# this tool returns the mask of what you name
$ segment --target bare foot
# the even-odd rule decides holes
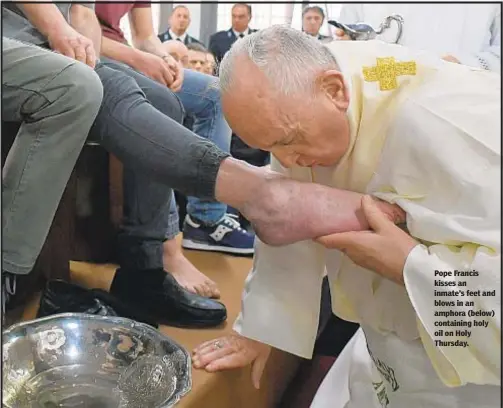
[[[175,238],[164,242],[163,247],[164,251],[163,258],[164,269],[173,275],[177,282],[184,288],[190,292],[209,298],[220,298],[220,293],[217,284],[197,269],[184,255],[180,245]]]

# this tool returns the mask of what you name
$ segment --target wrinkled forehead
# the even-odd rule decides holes
[[[222,106],[225,117],[233,131],[244,141],[252,147],[259,148],[267,151],[267,147],[272,145],[284,137],[282,115],[277,105],[275,100],[259,89],[254,89],[250,92],[246,93],[241,91],[238,85],[236,85],[222,95]]]

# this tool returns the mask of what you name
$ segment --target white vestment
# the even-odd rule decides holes
[[[360,338],[353,350],[345,350],[332,369],[341,376],[333,386],[346,387],[346,392],[332,392],[330,408],[379,408],[377,400],[388,401],[387,408],[441,408],[498,407],[491,396],[500,385],[501,324],[500,277],[501,244],[500,239],[500,78],[496,74],[462,65],[447,63],[432,55],[377,41],[367,42],[333,42],[327,46],[333,53],[350,88],[351,100],[348,115],[351,131],[350,147],[336,167],[283,169],[273,157],[272,167],[296,179],[374,195],[386,201],[396,203],[406,211],[408,232],[421,242],[408,256],[404,269],[405,288],[358,266],[338,251],[325,249],[309,240],[282,247],[270,247],[257,240],[254,264],[246,283],[242,311],[235,324],[235,330],[245,336],[305,358],[311,358],[317,332],[322,278],[326,270],[329,279],[334,313],[345,320],[359,322],[365,331],[374,362],[362,350]],[[436,346],[438,323],[447,319],[435,316],[434,302],[438,299],[455,302],[450,308],[458,313],[473,310],[495,311],[486,319],[488,327],[472,329],[465,347]],[[448,293],[439,298],[433,291],[453,288],[435,286],[438,280],[456,285],[462,280],[470,290],[496,290],[494,296],[458,296]],[[433,271],[455,271],[478,270],[479,277],[437,277]],[[362,386],[365,377],[375,386],[373,403],[368,402],[371,388]],[[449,320],[472,321],[473,317],[456,317]],[[458,305],[460,301],[474,301],[474,306]],[[458,395],[469,396],[467,406]],[[401,363],[412,360],[416,368]]]
[[[404,18],[403,31],[399,44],[412,48],[437,53],[440,57],[447,54],[455,56],[462,64],[486,68],[500,73],[501,37],[501,4],[466,3],[430,4],[390,3],[386,4],[368,3],[366,4],[346,4],[342,7],[339,21],[349,24],[360,22],[365,22],[377,28],[388,15],[399,14]],[[395,42],[398,30],[398,26],[392,21],[390,28],[377,38],[387,42]]]

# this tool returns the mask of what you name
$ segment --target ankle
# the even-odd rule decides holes
[[[255,195],[253,200],[247,203],[242,212],[245,217],[252,224],[256,234],[264,243],[271,245],[283,245],[285,240],[285,227],[291,217],[290,202],[293,197],[290,185],[290,181],[280,177],[273,177],[267,179],[267,181]]]
[[[181,245],[176,238],[176,237],[171,238],[173,239],[166,240],[163,244],[163,255],[166,257],[171,257],[169,258],[183,256]]]

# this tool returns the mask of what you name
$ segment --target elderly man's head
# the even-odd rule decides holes
[[[349,104],[349,92],[334,58],[328,49],[315,39],[288,27],[274,26],[248,36],[235,43],[220,64],[220,84],[222,91],[222,101],[225,117],[234,131],[250,146],[269,151],[286,167],[294,166],[333,165],[339,161],[349,147],[349,125],[346,114]]]
[[[169,40],[161,44],[166,52],[170,54],[174,59],[182,64],[186,68],[188,67],[189,57],[189,51],[187,47],[181,41],[173,40]]]

